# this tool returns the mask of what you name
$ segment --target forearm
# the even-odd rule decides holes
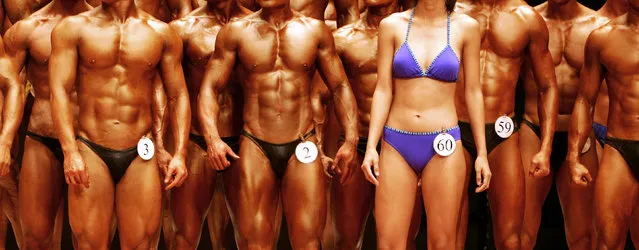
[[[71,155],[69,154],[79,153],[75,137],[76,137],[73,125],[73,117],[71,109],[69,94],[64,90],[57,90],[55,89],[51,91],[51,103],[52,109],[57,111],[52,113],[53,122],[63,151],[65,155]]]
[[[168,120],[169,116],[167,106],[167,98],[161,81],[158,76],[156,80],[156,84],[153,103],[153,136],[156,142],[156,148],[161,149],[165,149],[164,142]]]
[[[587,138],[591,131],[592,127],[592,116],[593,104],[587,101],[583,98],[578,98],[575,104],[573,112],[570,119],[571,123],[569,130],[568,151],[568,160],[573,161],[577,161],[580,153],[584,145]]]
[[[219,140],[220,138],[219,132],[217,128],[217,121],[219,113],[219,104],[217,100],[215,91],[209,88],[202,88],[198,97],[198,116],[202,132],[208,145],[212,145],[213,140],[215,139]]]
[[[392,98],[392,92],[389,90],[384,90],[377,88],[374,93],[372,102],[371,113],[371,120],[369,126],[369,131],[367,144],[367,148],[376,150],[376,145],[378,145],[385,124],[387,120],[391,104]]]
[[[540,91],[538,101],[538,114],[539,112],[540,125],[542,129],[542,139],[541,143],[540,150],[545,152],[550,153],[552,149],[552,144],[556,123],[557,116],[558,112],[558,92],[555,84],[550,84],[548,87]]]
[[[333,101],[337,117],[344,131],[345,137],[345,142],[351,142],[355,143],[358,139],[358,135],[357,108],[355,98],[353,93],[350,87],[347,83],[342,83],[337,86],[334,90],[333,97]]]
[[[169,104],[169,109],[173,110],[171,118],[171,125],[174,138],[174,144],[175,150],[174,155],[180,155],[186,158],[187,152],[186,147],[188,139],[190,127],[191,109],[190,111],[189,97],[186,91],[181,91],[178,96],[170,99]]]
[[[314,126],[316,131],[317,139],[317,144],[319,152],[324,152],[323,150],[324,136],[324,132],[326,129],[327,113],[326,106],[321,100],[321,96],[312,96],[311,102],[313,113],[313,118]]]
[[[486,142],[485,137],[485,121],[484,104],[483,93],[480,87],[473,88],[468,88],[465,93],[465,97],[469,113],[471,126],[477,150],[477,156],[487,156]]]
[[[24,86],[20,84],[15,80],[11,80],[12,82],[6,92],[5,96],[3,118],[2,130],[0,133],[0,143],[3,145],[10,145],[13,141],[16,134],[20,126],[21,121],[23,116],[25,96],[24,91]]]

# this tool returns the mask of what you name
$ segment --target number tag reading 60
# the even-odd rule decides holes
[[[512,134],[514,131],[514,123],[512,119],[510,117],[506,116],[501,116],[496,120],[494,128],[497,135],[501,137],[502,138],[509,138]]]
[[[451,135],[447,133],[441,133],[435,137],[435,139],[433,143],[433,147],[435,151],[438,155],[443,156],[445,157],[450,155],[454,152],[456,147],[456,143],[454,137]]]
[[[295,151],[296,158],[302,163],[306,163],[305,164],[314,162],[318,156],[318,150],[316,146],[313,142],[307,141],[298,144]]]
[[[150,160],[154,155],[154,144],[152,140],[146,137],[142,137],[139,141],[137,145],[137,151],[140,157],[144,160]]]

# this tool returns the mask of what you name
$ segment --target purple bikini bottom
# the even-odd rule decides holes
[[[383,139],[398,152],[415,172],[419,175],[436,153],[433,147],[434,139],[443,131],[432,132],[408,132],[386,126],[385,125]],[[449,134],[457,141],[461,140],[461,133],[459,127],[455,125],[455,127],[443,130]]]

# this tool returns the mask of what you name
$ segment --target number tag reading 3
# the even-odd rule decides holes
[[[301,163],[305,163],[305,164],[314,162],[318,156],[318,151],[317,147],[313,142],[307,141],[306,142],[302,142],[297,145],[295,152],[296,157]]]
[[[587,153],[590,149],[591,145],[591,141],[590,137],[588,137],[581,152],[581,154],[583,154]]]
[[[514,131],[514,123],[512,119],[510,117],[506,116],[501,116],[496,120],[494,129],[498,136],[502,138],[509,138],[512,134]]]
[[[142,137],[139,141],[137,145],[137,151],[140,157],[144,160],[150,160],[154,155],[154,144],[152,140],[146,137]]]
[[[450,155],[454,152],[456,147],[456,143],[454,137],[451,135],[447,133],[441,133],[435,137],[435,139],[433,143],[433,147],[435,151],[438,155],[443,156],[445,157]]]

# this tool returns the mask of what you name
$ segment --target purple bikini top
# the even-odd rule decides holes
[[[459,59],[450,45],[450,15],[447,16],[447,45],[434,59],[426,71],[424,71],[412,52],[408,43],[408,39],[411,25],[415,11],[414,8],[408,23],[405,41],[394,55],[392,67],[393,75],[396,78],[412,78],[427,77],[446,82],[457,82],[460,65]]]

